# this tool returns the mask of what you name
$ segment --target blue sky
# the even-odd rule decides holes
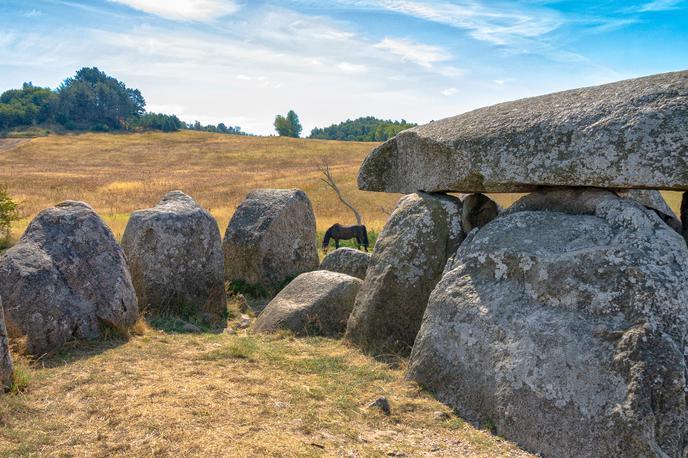
[[[256,134],[270,134],[275,114],[295,109],[308,133],[311,128],[366,115],[424,123],[497,102],[644,75],[688,68],[688,0],[597,1],[379,0],[90,0],[0,0],[0,91],[21,85],[24,81],[54,87],[81,66],[96,66],[142,91],[151,111],[173,112],[185,120],[236,125]]]

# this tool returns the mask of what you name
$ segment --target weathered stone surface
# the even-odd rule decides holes
[[[662,74],[499,104],[404,131],[376,149],[366,158],[359,172],[358,185],[361,190],[409,193],[418,191],[495,192],[526,192],[535,190],[540,186],[585,186],[612,188],[688,189],[688,71]]]
[[[370,257],[369,253],[347,247],[343,247],[336,250],[325,257],[320,265],[320,269],[347,274],[362,280],[365,278],[366,272],[370,261]]]
[[[684,192],[682,198],[680,214],[681,213],[680,217],[683,229],[683,236],[688,244],[688,192]]]
[[[617,191],[616,194],[621,197],[633,200],[654,211],[670,227],[680,233],[682,233],[683,227],[680,220],[666,202],[659,191],[653,190],[632,189],[632,190]]]
[[[528,195],[482,229],[471,234],[448,263],[443,278],[433,291],[411,356],[409,376],[472,421],[493,421],[497,433],[545,456],[570,456],[573,450],[578,457],[639,456],[684,457],[688,440],[688,409],[686,404],[688,337],[688,246],[650,210],[606,191],[561,190]]]
[[[479,193],[466,196],[462,201],[462,217],[461,221],[463,230],[466,234],[470,233],[473,229],[482,227],[497,217],[499,210],[497,203],[485,195]]]
[[[154,208],[136,211],[132,213],[122,238],[122,244],[128,263],[140,308],[155,313],[186,314],[209,313],[219,320],[226,310],[226,298],[224,284],[224,260],[220,233],[215,219],[192,198],[180,191],[173,191],[166,194]]]
[[[267,306],[257,319],[254,328],[256,332],[272,332],[278,330],[290,330],[299,335],[312,335],[339,336],[344,332],[347,320],[353,307],[354,301],[362,283],[360,279],[345,274],[321,270],[301,274],[282,290]]]
[[[250,192],[238,208],[230,221],[225,234],[224,244],[225,264],[225,278],[230,281],[239,280],[271,290],[280,286],[284,281],[301,273],[317,269],[319,262],[316,245],[316,225],[315,218],[309,199],[302,190],[261,189]]]
[[[464,236],[461,226],[461,202],[457,198],[445,195],[418,193],[403,197],[380,234],[370,261],[365,279],[347,326],[346,337],[358,345],[365,351],[373,354],[394,353],[408,354],[415,339],[430,293],[440,278],[448,257],[453,254]]]
[[[96,339],[101,337],[105,327],[123,329],[133,324],[138,316],[137,300],[123,252],[110,230],[90,206],[82,202],[66,201],[39,213],[15,246],[8,250],[0,260],[0,295],[3,301],[6,323],[10,336],[27,335],[27,350],[36,355],[56,349],[70,339]]]
[[[5,390],[10,388],[12,382],[13,368],[13,364],[10,352],[8,338],[4,318],[3,308],[1,298],[0,299],[0,393]]]

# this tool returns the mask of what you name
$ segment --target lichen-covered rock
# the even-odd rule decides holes
[[[288,285],[270,302],[257,319],[254,328],[255,332],[271,332],[279,330],[291,330],[297,335],[320,335],[334,337],[341,335],[344,331],[356,297],[362,283],[360,279],[345,274],[321,270],[301,274]]]
[[[358,185],[361,190],[410,193],[418,191],[495,192],[528,192],[543,186],[584,186],[611,188],[688,189],[688,102],[688,71],[662,74],[499,104],[404,131],[371,152],[359,170]]]
[[[301,273],[317,269],[319,262],[316,245],[316,222],[310,201],[304,192],[300,190],[259,189],[250,192],[237,209],[229,223],[224,237],[225,278],[230,281],[238,280],[273,291],[289,279]]]
[[[3,308],[1,298],[0,299],[0,393],[5,390],[9,389],[12,383],[13,373],[13,364],[10,352],[8,338],[4,318]]]
[[[214,218],[193,199],[179,190],[166,194],[154,208],[136,211],[132,213],[122,238],[122,244],[128,263],[140,308],[158,314],[197,313],[220,319],[226,310],[226,297],[224,283],[224,261],[220,231]]]
[[[409,376],[471,421],[492,422],[498,434],[547,456],[608,457],[684,457],[688,441],[687,373],[688,335],[688,248],[677,233],[666,226],[653,212],[636,203],[602,190],[559,190],[533,194],[522,199],[482,229],[471,234],[448,263],[443,278],[433,291],[411,356]]]
[[[453,254],[464,236],[461,226],[461,202],[455,197],[437,194],[416,193],[403,197],[380,234],[364,281],[348,323],[346,337],[367,352],[374,354],[393,353],[408,354],[420,325],[429,295],[440,278],[448,257]]]
[[[681,214],[680,216],[683,229],[683,236],[688,244],[688,192],[684,192],[682,196],[681,208],[680,212]]]
[[[122,330],[132,325],[138,317],[137,300],[123,252],[110,230],[90,206],[82,202],[67,201],[38,213],[16,245],[9,249],[0,260],[0,295],[3,301],[6,324],[11,337],[25,334],[29,353],[40,354],[56,349],[70,339],[96,339],[101,337],[106,327]]]
[[[470,233],[473,229],[482,227],[497,217],[499,211],[499,207],[496,202],[483,194],[478,193],[466,196],[462,201],[462,217],[461,222],[463,230],[466,234]]]
[[[682,233],[683,229],[682,223],[664,199],[659,191],[653,190],[631,189],[633,190],[617,191],[616,194],[624,198],[631,199],[652,210],[670,227],[679,233]]]
[[[320,269],[335,272],[343,273],[364,280],[370,260],[370,254],[348,247],[344,247],[336,250],[325,257],[321,263]]]

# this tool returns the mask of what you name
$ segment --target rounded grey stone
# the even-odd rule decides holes
[[[323,260],[320,265],[320,269],[335,272],[343,273],[364,280],[370,260],[370,254],[359,250],[347,247],[342,247],[328,254]]]
[[[444,275],[431,295],[410,360],[409,378],[419,383],[470,421],[492,421],[498,434],[544,456],[570,456],[572,450],[578,457],[639,456],[683,457],[688,439],[688,408],[686,404],[688,345],[688,250],[680,235],[668,227],[652,210],[606,191],[558,189],[528,195],[480,230],[470,234],[447,265]]]
[[[140,307],[155,314],[210,314],[215,320],[221,318],[226,310],[226,297],[224,283],[224,260],[220,233],[215,219],[192,198],[180,191],[172,191],[164,196],[154,208],[136,211],[132,213],[123,235],[122,242]]]
[[[299,335],[320,335],[336,337],[344,332],[347,320],[353,307],[354,301],[362,283],[360,279],[345,274],[321,270],[301,274],[282,290],[267,306],[257,319],[254,328],[255,332],[271,332],[279,330],[290,330]]]
[[[250,192],[237,209],[227,227],[223,244],[225,260],[225,278],[229,281],[240,280],[249,284],[261,286],[270,292],[276,290],[286,281],[301,273],[317,269],[319,264],[316,242],[316,222],[310,201],[302,190],[259,189]]]
[[[123,252],[110,230],[90,206],[82,202],[66,201],[39,213],[30,224],[19,241],[0,258],[0,295],[3,301],[6,324],[11,337],[26,335],[28,352],[39,355],[56,349],[71,339],[97,339],[102,337],[105,326],[122,330],[132,325],[138,317],[138,304]]]

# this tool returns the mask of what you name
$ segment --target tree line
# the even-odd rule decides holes
[[[367,141],[374,142],[385,141],[395,136],[402,131],[416,126],[416,124],[406,122],[405,120],[397,121],[379,119],[371,116],[358,118],[354,120],[349,120],[323,128],[315,128],[312,130],[309,138],[320,139],[352,141]]]
[[[95,67],[79,69],[74,76],[68,78],[56,89],[35,86],[31,83],[24,83],[21,89],[12,89],[0,94],[0,131],[4,130],[41,125],[57,125],[67,130],[116,131],[122,130],[131,131],[156,130],[171,132],[185,128],[213,132],[232,134],[244,134],[238,126],[228,127],[224,124],[203,126],[198,122],[186,124],[175,115],[146,112],[145,108],[146,104],[144,97],[138,89],[129,88],[122,82]]]

